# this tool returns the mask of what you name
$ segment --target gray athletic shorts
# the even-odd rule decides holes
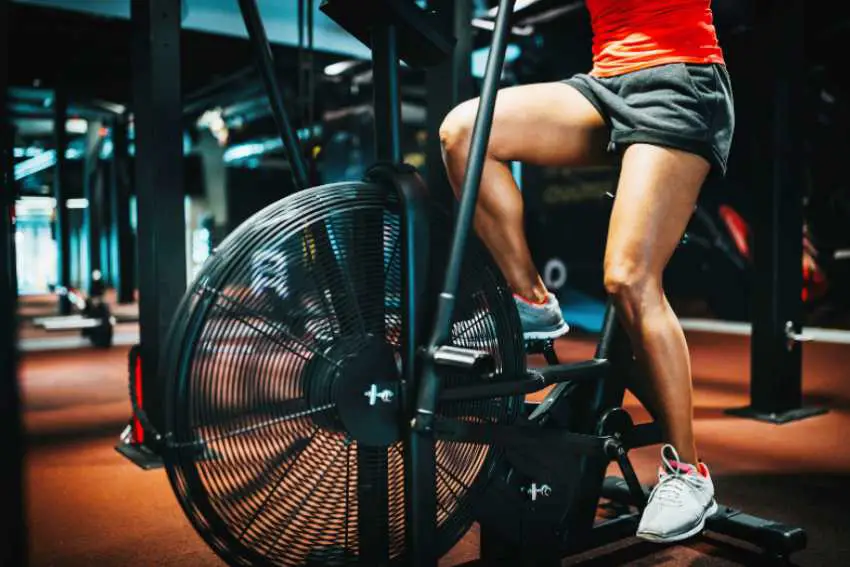
[[[712,164],[712,175],[725,175],[734,129],[735,116],[731,83],[726,67],[720,64],[695,64],[674,63],[660,65],[613,77],[596,77],[585,74],[578,74],[565,81],[584,95],[602,115],[610,129],[610,151],[621,152],[631,143],[646,143],[683,150],[705,157]]]

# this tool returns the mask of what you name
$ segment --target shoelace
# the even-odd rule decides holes
[[[656,490],[655,498],[665,503],[678,506],[682,505],[682,495],[693,487],[697,487],[697,480],[692,474],[676,471],[671,473],[661,475]]]
[[[681,468],[673,465],[673,462],[679,463],[679,456],[672,445],[665,445],[662,449],[662,458],[666,472],[659,474],[659,482],[655,489],[655,498],[663,502],[681,507],[682,501],[682,494],[693,487],[698,487],[698,480],[694,474],[681,470]],[[667,458],[669,453],[672,458]]]

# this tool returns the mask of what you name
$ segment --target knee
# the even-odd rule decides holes
[[[474,122],[476,105],[475,101],[467,101],[455,107],[444,119],[439,129],[439,135],[443,154],[449,156],[457,154],[468,150]]]
[[[631,262],[607,262],[604,271],[604,286],[607,293],[619,307],[625,308],[627,312],[634,313],[640,311],[650,303],[655,298],[661,298],[660,280],[638,264]]]

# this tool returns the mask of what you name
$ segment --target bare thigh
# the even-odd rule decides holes
[[[541,166],[579,166],[600,165],[612,162],[612,157],[606,152],[609,135],[607,127],[602,117],[593,105],[578,91],[570,85],[560,82],[550,82],[509,87],[499,91],[496,102],[488,153],[491,158],[504,162],[515,161]],[[479,100],[474,99],[457,106],[447,118],[448,124],[456,120],[471,128],[473,123]]]
[[[707,161],[701,157],[683,151],[644,144],[636,144],[629,147],[624,153],[617,192],[611,218],[605,256],[605,268],[606,280],[615,285],[628,285],[642,282],[660,284],[663,270],[678,245],[693,211],[702,186],[710,167]]]

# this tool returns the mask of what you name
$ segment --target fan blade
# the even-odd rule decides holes
[[[283,450],[280,454],[266,462],[261,472],[244,484],[235,488],[229,492],[222,494],[221,499],[225,502],[232,503],[248,499],[252,497],[266,488],[272,475],[290,462],[297,458],[310,443],[311,438],[302,437],[297,439]],[[290,467],[286,468],[287,473]]]

